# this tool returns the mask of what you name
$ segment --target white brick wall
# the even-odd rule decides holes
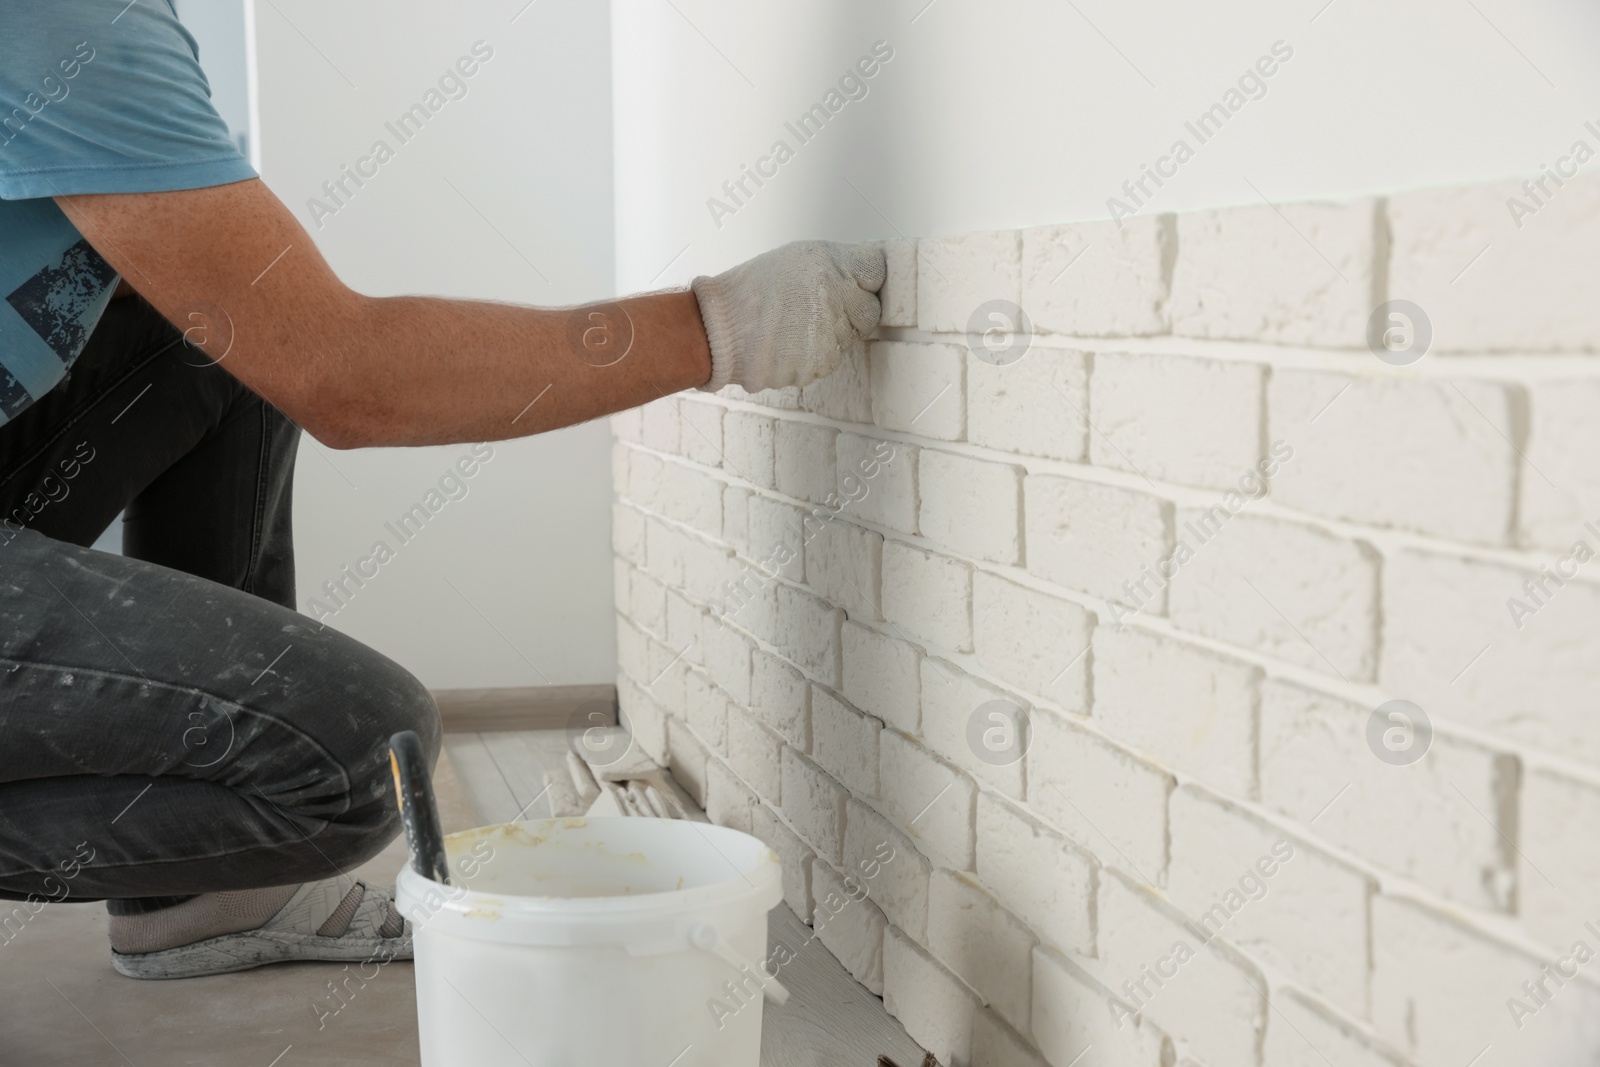
[[[675,396],[615,417],[613,518],[620,698],[642,748],[667,760],[716,822],[759,833],[782,856],[786,900],[800,912],[845,898],[818,939],[951,1067],[1308,1067],[1593,1063],[1600,1046],[1600,961],[1535,997],[1524,987],[1581,942],[1600,944],[1600,368],[1600,304],[1588,294],[1600,266],[1600,180],[1581,178],[1518,229],[1506,214],[1517,184],[1415,192],[1345,204],[1285,204],[890,243],[883,329],[830,378],[802,389]],[[1368,318],[1389,299],[1417,301],[1434,330],[1432,352],[1396,368],[1367,350]],[[1020,302],[1035,330],[1024,357],[1000,367],[971,352],[964,331],[983,302]],[[1027,751],[997,765],[968,739],[968,719],[992,699],[1027,709]],[[1391,749],[1396,699],[1425,710],[1417,759]],[[754,569],[782,542],[794,558],[769,577]],[[1279,841],[1295,849],[1269,876],[1252,874]],[[1109,998],[1144,1001],[1138,1020],[1118,1020]],[[1194,953],[1168,974],[1179,941]]]

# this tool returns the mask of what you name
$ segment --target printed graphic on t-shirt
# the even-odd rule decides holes
[[[33,398],[11,372],[0,365],[0,411],[8,420],[14,417],[31,403]]]
[[[112,267],[85,241],[81,239],[65,250],[57,262],[43,267],[6,296],[6,300],[22,319],[38,334],[65,365],[70,365],[84,346],[93,323],[90,313],[117,276]],[[0,395],[0,408],[5,406],[5,399]],[[7,391],[0,385],[0,394]]]

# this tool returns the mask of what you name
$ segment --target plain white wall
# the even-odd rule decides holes
[[[1150,201],[1150,211],[1290,200],[1520,174],[1554,161],[1600,114],[1600,10],[1580,0],[1216,0],[1205,4],[1090,0],[776,0],[756,6],[732,0],[612,0],[616,121],[618,280],[622,289],[679,282],[802,235],[846,239],[931,235],[1108,217],[1107,199],[1162,153],[1278,39],[1294,48],[1294,58]],[[783,124],[817,101],[845,68],[881,37],[895,48],[895,58],[871,81],[867,98],[849,104],[733,216],[715,226],[704,201],[783,136]]]
[[[331,5],[300,0],[255,4],[262,177],[299,217],[344,280],[370,295],[413,293],[550,305],[601,299],[613,293],[608,8],[591,0],[514,0],[478,5],[369,0]],[[383,539],[397,552],[330,623],[390,655],[435,687],[557,684],[610,681],[615,673],[609,534],[609,433],[601,422],[496,446],[494,458],[467,482],[468,496],[447,505],[404,547],[385,527],[424,496],[468,446],[336,452],[304,439],[298,467],[295,506],[301,605]],[[458,100],[450,100],[404,145],[384,128],[424,95],[480,39],[493,49]],[[306,202],[383,137],[396,153],[332,215],[315,220]]]

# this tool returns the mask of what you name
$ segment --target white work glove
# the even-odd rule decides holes
[[[770,251],[717,276],[698,276],[692,283],[708,338],[712,357],[712,379],[700,388],[712,392],[734,382],[750,392],[808,384],[836,370],[847,352],[858,347],[878,323],[881,311],[877,294],[886,277],[885,255],[879,246],[801,240]]]

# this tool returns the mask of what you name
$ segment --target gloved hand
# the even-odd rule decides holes
[[[876,294],[887,276],[884,253],[879,246],[801,240],[767,252],[716,276],[699,276],[692,283],[710,345],[713,376],[701,389],[713,392],[732,382],[751,392],[810,383],[832,372],[878,323],[881,310]]]

